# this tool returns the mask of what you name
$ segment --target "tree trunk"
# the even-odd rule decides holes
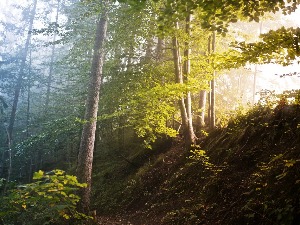
[[[205,90],[201,90],[199,96],[199,109],[200,111],[197,118],[197,123],[198,131],[200,131],[200,129],[205,127],[205,115],[206,105],[207,91]]]
[[[19,74],[15,88],[14,99],[8,128],[8,140],[9,138],[12,142],[13,136],[13,129],[16,115],[17,107],[19,99],[20,92],[22,87],[24,71],[26,64],[26,60],[30,43],[31,38],[32,34],[31,33],[33,25],[34,18],[36,13],[36,10],[37,0],[34,0],[34,3],[33,8],[31,12],[31,15],[29,23],[29,27],[26,41],[24,50],[21,61]]]
[[[189,146],[193,143],[194,143],[196,138],[193,127],[192,108],[192,104],[191,95],[190,91],[187,91],[186,96],[185,103],[186,101],[186,110],[188,122],[187,133],[187,146]],[[190,60],[191,49],[190,46],[190,42],[188,39],[186,42],[185,40],[185,44],[184,59],[185,57],[183,74],[186,83],[188,82],[188,78],[190,74],[191,69]],[[192,16],[190,13],[186,18],[186,27],[185,31],[188,36],[188,38],[191,37],[191,22]]]
[[[11,141],[9,137],[10,137],[8,133],[8,129],[6,128],[7,135],[8,139],[7,141],[8,149],[8,160],[9,164],[8,167],[7,182],[5,184],[4,189],[4,193],[6,192],[8,185],[10,181],[12,169],[12,154],[11,145]]]
[[[210,86],[211,90],[210,95],[210,129],[214,129],[215,127],[215,71],[213,71],[213,78],[210,82]],[[212,35],[212,52],[215,52],[215,43],[216,35],[215,30]]]
[[[30,43],[32,34],[31,33],[33,27],[33,23],[36,12],[36,10],[37,0],[35,0],[33,4],[33,8],[31,11],[31,15],[29,19],[29,27],[27,36],[24,49],[22,55],[21,63],[20,65],[20,69],[16,83],[14,94],[14,98],[13,102],[12,107],[9,123],[7,130],[7,138],[6,142],[7,142],[8,153],[9,153],[7,157],[3,155],[2,160],[3,168],[4,168],[6,160],[8,156],[9,163],[8,170],[8,175],[7,179],[9,180],[12,172],[12,156],[13,156],[12,152],[11,147],[13,140],[13,130],[15,121],[16,113],[18,105],[20,93],[22,87],[23,81],[24,72],[26,65],[26,60],[28,53]]]
[[[53,43],[51,51],[51,55],[49,71],[48,79],[47,84],[46,100],[45,103],[45,115],[49,114],[48,113],[48,111],[50,100],[51,87],[53,76],[53,68],[55,52],[55,43],[54,43],[56,40],[56,33],[54,33],[53,38]],[[58,24],[59,8],[60,0],[57,0],[57,5],[56,14],[55,23]]]
[[[181,65],[181,59],[178,42],[177,37],[173,37],[172,42],[173,56],[175,73],[175,77],[176,83],[183,84],[183,79]],[[182,121],[182,126],[185,131],[188,126],[188,121],[186,109],[185,104],[184,97],[180,97],[182,98],[178,101],[180,109]],[[177,22],[176,27],[178,30],[178,24]]]
[[[27,101],[26,118],[26,137],[27,139],[30,135],[29,131],[30,117],[30,109],[31,93],[31,72],[32,60],[32,56],[31,51],[30,49],[29,58],[30,58],[29,63],[28,81],[27,86]]]
[[[4,171],[5,167],[4,169],[5,165],[6,153],[5,155],[6,151],[4,148],[1,155],[0,170],[0,177],[3,178],[4,177],[4,173],[5,169]]]
[[[163,48],[164,44],[164,42],[162,38],[158,37],[156,49],[156,61],[159,62],[162,60],[164,52]]]
[[[182,120],[183,134],[185,139],[185,143],[187,148],[195,141],[195,137],[196,137],[193,130],[192,120],[191,105],[191,97],[190,92],[186,92],[186,99],[182,96],[180,100],[179,99],[179,104],[181,115]],[[173,37],[172,42],[173,56],[176,82],[183,85],[184,81],[183,74],[181,64],[181,59],[178,41],[177,37]],[[184,67],[185,81],[187,81],[187,77],[190,72],[190,62],[189,58],[190,50],[188,46],[187,47],[186,45],[187,49],[184,53],[186,59],[184,63]],[[178,21],[175,25],[175,29],[179,29]],[[188,33],[190,28],[188,24],[186,30],[187,32],[188,30]]]
[[[99,97],[100,87],[101,83],[102,71],[104,60],[104,52],[103,47],[106,36],[108,15],[107,8],[107,1],[103,1],[103,10],[99,17],[99,21],[98,21],[95,41],[94,48],[93,58],[91,70],[88,93],[86,103],[86,110],[84,118],[86,122],[83,127],[78,157],[77,174],[79,182],[87,183],[87,188],[82,189],[80,194],[81,198],[80,202],[79,207],[81,211],[87,213],[89,210],[90,204],[91,186],[92,168],[94,147],[97,117]]]
[[[152,56],[153,40],[149,37],[146,42],[146,47],[145,60],[147,61],[151,60]]]

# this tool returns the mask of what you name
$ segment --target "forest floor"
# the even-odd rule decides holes
[[[125,185],[116,193],[106,196],[107,200],[97,209],[99,213],[98,224],[109,225],[154,225],[166,224],[175,225],[195,224],[234,225],[239,224],[272,225],[276,224],[295,225],[300,223],[300,111],[298,106],[286,106],[275,110],[260,108],[254,109],[245,116],[238,117],[230,122],[228,127],[216,130],[212,132],[190,151],[185,150],[181,138],[174,139],[170,144],[157,148],[149,160],[144,162],[124,179]],[[113,173],[110,177],[112,188],[114,188]]]

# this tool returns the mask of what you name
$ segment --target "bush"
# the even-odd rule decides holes
[[[16,188],[9,190],[7,194],[0,198],[1,205],[0,208],[0,219],[3,225],[15,224],[14,225],[20,224],[24,225],[31,224],[29,225],[56,224],[56,225],[63,224],[68,224],[71,219],[73,224],[77,221],[88,219],[86,215],[81,213],[76,210],[76,205],[80,199],[75,193],[79,188],[86,187],[86,184],[78,183],[76,176],[67,175],[61,170],[55,170],[45,174],[43,171],[35,172],[33,178],[36,182],[24,185],[21,185]]]

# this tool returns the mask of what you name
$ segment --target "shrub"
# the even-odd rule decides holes
[[[2,224],[6,225],[11,224],[17,225],[18,224],[26,225],[28,224],[32,225],[53,224],[68,224],[71,219],[73,224],[77,221],[88,219],[86,215],[81,213],[76,210],[76,205],[80,199],[75,193],[79,188],[86,187],[86,184],[82,184],[78,182],[76,177],[71,175],[66,175],[64,171],[60,170],[54,170],[48,173],[41,171],[34,173],[33,180],[37,180],[35,182],[18,186],[17,187],[8,191],[6,195],[0,198],[1,203],[0,210],[0,217]]]

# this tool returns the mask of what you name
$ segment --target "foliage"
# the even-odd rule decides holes
[[[192,150],[190,151],[191,155],[189,156],[189,160],[190,159],[194,161],[195,164],[195,162],[203,164],[204,168],[208,170],[213,170],[215,166],[215,165],[210,162],[209,157],[209,155],[208,157],[205,150]]]
[[[258,172],[252,174],[251,178],[254,182],[250,185],[251,191],[256,195],[250,194],[249,198],[243,209],[246,217],[253,220],[258,216],[255,212],[256,210],[263,211],[264,215],[271,219],[276,224],[287,224],[285,225],[293,224],[294,216],[297,212],[297,207],[295,201],[297,201],[294,193],[299,192],[299,180],[295,180],[298,174],[299,166],[299,160],[293,152],[285,152],[280,154],[272,155],[267,162],[261,162]],[[275,200],[269,195],[272,193],[277,194],[278,190],[274,189],[274,186],[278,188],[282,188],[286,190],[281,192],[279,197]]]
[[[293,60],[297,59],[300,55],[300,49],[299,45],[300,35],[300,28],[287,28],[283,27],[277,30],[271,30],[265,34],[261,34],[261,41],[255,43],[235,42],[232,46],[242,52],[236,59],[237,61],[241,61],[253,63],[278,63],[284,65],[289,65]]]
[[[267,12],[276,12],[282,9],[285,14],[295,10],[300,0],[287,1],[279,0],[235,0],[231,1],[219,0],[162,0],[121,0],[117,2],[111,1],[105,62],[99,107],[96,143],[95,144],[97,157],[95,161],[99,165],[95,171],[95,188],[96,192],[94,202],[100,208],[110,207],[110,211],[131,197],[121,197],[127,174],[137,170],[140,164],[145,164],[145,181],[141,181],[145,191],[141,196],[149,194],[150,187],[156,188],[151,182],[152,173],[161,178],[166,171],[175,177],[183,171],[172,173],[173,167],[167,171],[158,169],[152,172],[150,154],[140,147],[140,139],[144,139],[144,146],[149,147],[160,137],[174,137],[178,135],[176,124],[180,119],[177,101],[189,91],[193,94],[193,113],[198,111],[198,94],[200,90],[208,90],[208,81],[212,79],[212,71],[239,67],[247,62],[259,63],[278,62],[285,65],[299,56],[299,29],[284,28],[264,34],[258,43],[235,42],[230,52],[210,54],[207,48],[208,37],[212,34],[207,30],[215,30],[222,33],[228,33],[227,29],[229,24],[245,18],[256,21]],[[24,78],[28,80],[28,85],[22,89],[24,96],[28,89],[28,100],[24,98],[18,110],[19,116],[14,140],[12,177],[21,180],[27,179],[33,169],[51,170],[55,167],[72,169],[75,162],[80,136],[80,124],[75,122],[75,117],[82,118],[86,91],[86,85],[89,75],[97,15],[101,8],[98,0],[84,0],[76,3],[72,1],[57,1],[62,8],[59,17],[64,18],[57,23],[51,22],[40,30],[35,30],[33,43],[39,46],[31,52],[38,55],[49,45],[49,41],[37,43],[41,33],[47,36],[58,34],[62,38],[54,43],[59,51],[54,55],[57,61],[51,88],[51,102],[45,114],[43,109],[47,76],[46,67],[38,67],[37,64],[49,66],[47,62],[39,60],[47,57],[32,58],[32,71],[38,71],[33,80],[28,78],[31,67],[25,70]],[[225,133],[232,138],[213,140],[222,143],[221,149],[233,142],[232,146],[225,149],[219,161],[226,160],[229,156],[241,154],[237,149],[249,141],[244,135],[253,133],[255,124],[264,129],[271,125],[263,119],[273,115],[272,111],[277,105],[279,97],[263,99],[252,111],[246,112],[244,107],[237,107],[237,97],[230,102],[219,93],[221,109],[235,110],[233,114],[228,114],[220,122],[225,128],[230,117],[237,115],[230,123]],[[31,218],[41,219],[36,224],[68,209],[55,202],[53,207],[45,208],[51,199],[67,197],[58,192],[52,193],[43,190],[50,183],[39,179],[38,183],[29,184],[11,191],[5,202],[9,202],[9,198],[14,199],[19,205],[14,207],[5,218],[9,220],[8,215],[13,215],[17,222]],[[205,151],[200,146],[195,147],[190,156],[191,167],[200,169],[186,185],[199,181],[204,167],[204,173],[214,174],[214,180],[207,181],[214,184],[217,177],[224,169],[211,154],[219,150]],[[171,41],[175,35],[178,39],[181,54],[185,51],[187,42],[192,50],[190,57],[192,70],[184,85],[175,83]],[[18,69],[2,65],[0,77],[5,77],[5,87],[0,90],[8,95],[12,95],[13,76]],[[189,13],[193,14],[192,35],[185,33],[185,18]],[[235,83],[227,82],[230,95],[240,96],[242,94],[232,89],[239,83],[249,84],[249,81],[239,81]],[[290,169],[299,164],[295,156],[286,157],[284,159]],[[173,166],[173,161],[164,156],[156,163],[162,166],[167,163]],[[285,105],[286,96],[276,109],[282,116]],[[217,34],[219,44],[226,49],[228,40],[222,39]],[[25,198],[25,207],[21,199],[27,193],[34,194],[33,198]],[[70,212],[59,216],[66,222]],[[179,29],[174,31],[174,21],[179,23]],[[134,156],[138,151],[142,160],[136,160]],[[0,111],[4,106],[0,95]],[[40,198],[41,206],[33,201]],[[226,86],[220,82],[218,90]],[[6,141],[4,132],[0,140]],[[110,175],[118,170],[118,176]],[[238,143],[239,139],[244,139],[243,144]],[[182,188],[180,184],[172,190]],[[213,187],[211,193],[218,194]],[[74,198],[68,204],[76,203]],[[26,117],[25,112],[28,101],[28,108]],[[4,101],[10,106],[9,99]],[[122,166],[110,166],[114,163]],[[243,157],[252,154],[247,152]],[[286,205],[281,208],[290,209]],[[113,157],[118,158],[115,163]],[[218,184],[216,189],[222,186]]]
[[[69,159],[77,157],[77,150],[79,143],[80,129],[80,125],[74,117],[66,117],[43,123],[42,128],[31,127],[32,130],[37,129],[40,131],[35,135],[33,135],[15,145],[13,149],[14,153],[13,162],[13,168],[14,166],[13,174],[18,180],[23,182],[28,180],[28,177],[31,177],[30,171],[42,169],[45,170],[51,170],[58,166],[65,170],[70,170],[76,164]],[[17,175],[18,172],[19,178]]]
[[[201,28],[215,30],[224,34],[229,31],[227,28],[230,23],[236,22],[240,19],[247,19],[250,21],[259,21],[261,16],[268,12],[276,12],[282,10],[285,15],[296,10],[300,0],[295,0],[286,2],[282,0],[262,0],[258,1],[254,0],[236,0],[232,1],[216,0],[187,0],[180,0],[178,1],[166,0],[161,14],[159,18],[162,29],[171,29],[173,21],[183,20],[188,14],[199,10],[201,14]],[[158,0],[154,2],[159,2]]]
[[[3,224],[28,224],[32,225],[37,224],[37,225],[46,224],[66,224],[71,220],[82,220],[90,218],[76,210],[76,205],[80,198],[74,193],[80,188],[86,187],[86,184],[78,183],[77,178],[71,175],[66,175],[62,170],[54,170],[46,174],[45,172],[39,171],[34,174],[33,178],[36,182],[23,185],[19,185],[16,189],[9,190],[5,197],[1,197],[1,209],[0,218]]]
[[[121,213],[124,208],[131,210],[130,220],[143,224],[153,217],[152,224],[257,224],[262,225],[285,224],[289,225],[295,224],[299,215],[299,150],[299,126],[300,128],[299,105],[287,105],[283,108],[275,107],[270,108],[266,105],[260,105],[247,112],[241,107],[238,118],[227,127],[210,132],[209,136],[201,142],[201,147],[193,145],[193,150],[189,154],[183,151],[182,142],[173,142],[172,147],[164,148],[160,146],[159,151],[151,151],[155,157],[145,153],[144,160],[135,161],[131,155],[128,159],[133,163],[126,166],[125,161],[112,162],[111,158],[117,156],[114,154],[108,155],[106,159],[100,156],[102,161],[97,160],[97,165],[101,174],[97,174],[97,190],[101,190],[100,195],[97,191],[94,196],[100,199],[98,207],[115,216],[117,211]],[[128,210],[124,217],[128,218]]]

